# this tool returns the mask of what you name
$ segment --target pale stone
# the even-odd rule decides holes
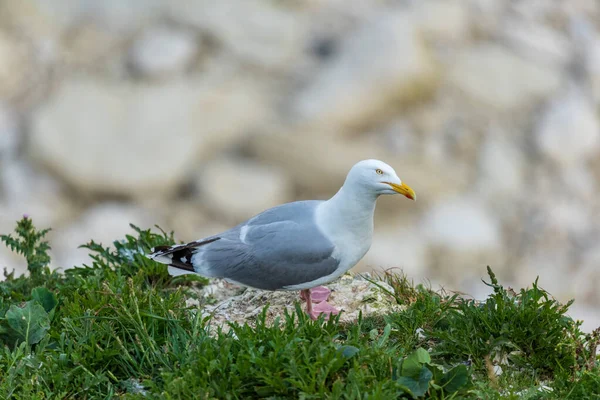
[[[0,183],[3,194],[0,204],[0,232],[13,230],[17,220],[21,219],[25,213],[33,219],[36,226],[41,229],[54,227],[70,218],[76,208],[71,200],[66,196],[62,187],[55,179],[43,172],[35,170],[23,160],[14,160],[6,163],[0,171]]]
[[[355,268],[356,271],[367,271],[372,269],[376,272],[380,272],[388,269],[392,272],[399,273],[400,271],[410,279],[418,283],[425,277],[427,264],[426,245],[425,241],[410,228],[412,221],[402,221],[405,227],[391,226],[383,227],[376,225],[373,238],[373,242],[369,251],[361,262],[362,268]]]
[[[300,90],[291,107],[294,116],[299,123],[313,126],[312,130],[328,130],[334,133],[343,134],[345,128],[350,128],[365,124],[383,113],[390,107],[396,107],[399,101],[408,102],[429,92],[436,84],[436,69],[432,61],[428,50],[420,39],[412,14],[398,11],[389,12],[368,19],[354,32],[347,37],[336,54],[305,87]]]
[[[291,193],[292,187],[289,177],[280,169],[275,166],[263,165],[253,161],[228,159],[220,159],[207,164],[201,168],[200,174],[197,185],[203,204],[218,214],[225,220],[241,222],[269,208],[288,202],[292,200]]]
[[[572,87],[568,92],[556,98],[549,103],[535,131],[535,138],[537,146],[545,156],[563,166],[569,166],[600,155],[600,124],[597,110],[580,89]]]
[[[509,44],[513,47],[524,57],[541,64],[554,63],[560,66],[564,66],[571,60],[572,52],[571,44],[566,36],[559,31],[543,25],[535,24],[529,21],[525,21],[516,19],[508,19],[503,26],[502,36],[506,39]]]
[[[478,251],[488,249],[498,249],[502,246],[500,227],[498,222],[482,202],[466,197],[460,197],[452,199],[447,199],[432,208],[422,222],[421,231],[424,236],[431,244],[461,251]]]
[[[285,7],[280,7],[263,0],[246,0],[242,1],[230,0],[213,1],[209,0],[192,1],[184,0],[169,0],[170,13],[175,19],[191,25],[213,38],[217,44],[222,44],[224,48],[243,61],[269,69],[280,70],[286,70],[302,56],[305,31],[299,14],[290,13]]]
[[[31,154],[38,161],[47,166],[76,188],[86,191],[105,192],[126,195],[138,195],[171,196],[173,190],[183,182],[201,158],[212,154],[233,143],[256,124],[266,119],[267,109],[264,93],[252,82],[233,79],[227,74],[212,73],[202,79],[180,80],[154,85],[139,85],[87,80],[74,80],[66,82],[52,99],[34,115],[31,139]]]
[[[469,33],[470,22],[468,5],[466,1],[462,0],[431,0],[427,1],[419,1],[415,3],[416,11],[416,17],[417,23],[421,30],[428,36],[441,41],[460,41],[465,39]]]
[[[558,70],[524,59],[497,45],[489,44],[474,47],[460,52],[450,69],[449,76],[450,81],[453,85],[476,101],[501,110],[511,110],[530,105],[556,92],[561,84],[561,77]]]
[[[24,89],[28,87],[27,77],[31,74],[31,56],[27,53],[28,48],[21,43],[15,38],[9,36],[0,30],[0,100],[5,99],[11,99],[20,94]]]
[[[524,164],[524,157],[517,146],[501,135],[499,130],[491,129],[488,133],[479,152],[478,162],[480,171],[478,178],[478,185],[482,192],[490,196],[492,200],[506,201],[506,197],[514,196],[519,194],[523,190],[525,165]]]
[[[131,50],[130,57],[130,61],[135,69],[146,76],[155,77],[162,77],[168,75],[172,75],[183,72],[190,64],[197,52],[197,47],[193,36],[188,32],[165,27],[157,27],[146,31],[134,44]]]
[[[597,106],[600,106],[600,38],[597,38],[594,44],[590,48],[588,57],[589,57],[588,65],[590,76],[592,92]]]
[[[239,289],[232,290],[225,287],[221,280],[213,279],[211,285],[204,288],[199,295],[203,297],[214,296],[220,301],[214,305],[205,305],[201,311],[203,315],[211,315],[211,333],[220,328],[227,332],[230,328],[228,323],[233,322],[253,325],[265,306],[269,305],[266,315],[268,325],[272,324],[276,318],[283,318],[284,312],[295,312],[294,304],[296,301],[300,302],[298,291],[266,291],[249,288],[239,294]],[[362,276],[347,273],[335,281],[326,285],[332,292],[328,302],[335,307],[344,311],[340,317],[340,322],[355,322],[362,311],[362,317],[386,315],[392,312],[401,311],[404,307],[397,304],[393,296],[387,293],[393,293],[393,288],[384,281],[377,281],[377,285],[371,283]],[[306,306],[301,303],[303,310]],[[371,279],[368,274],[363,274]],[[225,293],[225,297],[220,293]]]
[[[161,222],[146,211],[130,205],[115,203],[102,203],[88,209],[67,227],[56,227],[51,233],[52,246],[56,254],[53,264],[63,268],[69,268],[84,264],[91,265],[92,260],[89,256],[89,250],[77,247],[92,240],[106,247],[112,247],[113,241],[124,239],[126,234],[137,235],[129,225],[133,224],[143,229],[149,228]]]
[[[16,116],[0,101],[0,163],[7,158],[15,158],[21,137]]]
[[[166,221],[165,226],[160,227],[166,230],[173,230],[175,234],[175,239],[178,241],[188,242],[217,234],[231,228],[231,225],[227,225],[222,219],[209,218],[206,207],[202,207],[201,197],[196,200],[192,201],[181,201],[174,203],[170,203],[167,207],[162,203],[160,210],[152,209],[151,211],[156,214],[165,214]]]

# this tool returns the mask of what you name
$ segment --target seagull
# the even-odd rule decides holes
[[[314,320],[322,314],[327,318],[340,312],[327,301],[331,292],[324,285],[335,280],[357,264],[371,247],[374,226],[373,217],[378,196],[399,194],[416,201],[415,191],[401,181],[392,167],[382,161],[370,159],[358,162],[350,170],[343,185],[335,195],[328,200],[307,200],[288,203],[271,208],[222,233],[185,244],[155,247],[147,257],[160,263],[167,264],[170,276],[194,273],[210,278],[221,278],[231,283],[268,291],[300,291],[301,300],[306,301],[306,312]]]

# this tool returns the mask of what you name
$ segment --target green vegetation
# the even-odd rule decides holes
[[[0,399],[105,399],[109,398],[142,399],[251,399],[255,398],[356,399],[430,398],[439,399],[600,399],[600,374],[596,349],[600,339],[600,329],[589,335],[581,333],[579,324],[565,315],[570,304],[561,305],[535,284],[517,293],[503,287],[488,267],[493,294],[484,302],[469,301],[413,285],[403,276],[385,274],[379,277],[394,289],[389,293],[405,310],[380,317],[359,318],[356,323],[342,324],[339,319],[313,321],[306,317],[297,303],[295,313],[283,315],[272,324],[267,324],[265,311],[251,325],[232,325],[230,330],[209,330],[210,320],[184,302],[208,281],[190,276],[172,278],[164,267],[143,256],[153,246],[173,243],[173,237],[163,232],[155,233],[132,226],[136,234],[114,242],[110,249],[94,242],[82,246],[90,250],[91,264],[59,272],[49,270],[48,244],[43,240],[47,231],[37,231],[28,217],[18,222],[14,235],[1,235],[0,240],[27,259],[29,275],[17,277],[8,272],[0,286]],[[202,307],[208,299],[198,299]]]

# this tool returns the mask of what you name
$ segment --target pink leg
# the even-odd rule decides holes
[[[319,303],[320,302],[327,301],[331,293],[331,291],[327,288],[323,286],[319,286],[314,288],[310,289],[311,299],[315,302]]]
[[[312,301],[316,300],[314,294],[314,289],[310,290],[310,289],[301,290],[300,295],[301,299],[307,302],[306,311],[309,316],[314,320],[318,319],[320,314],[325,314],[325,319],[327,319],[332,315],[338,314],[340,311],[325,301],[329,296],[330,291],[326,288],[320,287],[317,292],[317,296],[320,301],[313,306]],[[327,292],[326,296],[322,290],[323,288]]]

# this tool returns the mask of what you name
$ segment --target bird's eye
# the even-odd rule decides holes
[[[380,169],[376,169],[376,173],[380,175],[384,174],[382,173],[384,172]]]

